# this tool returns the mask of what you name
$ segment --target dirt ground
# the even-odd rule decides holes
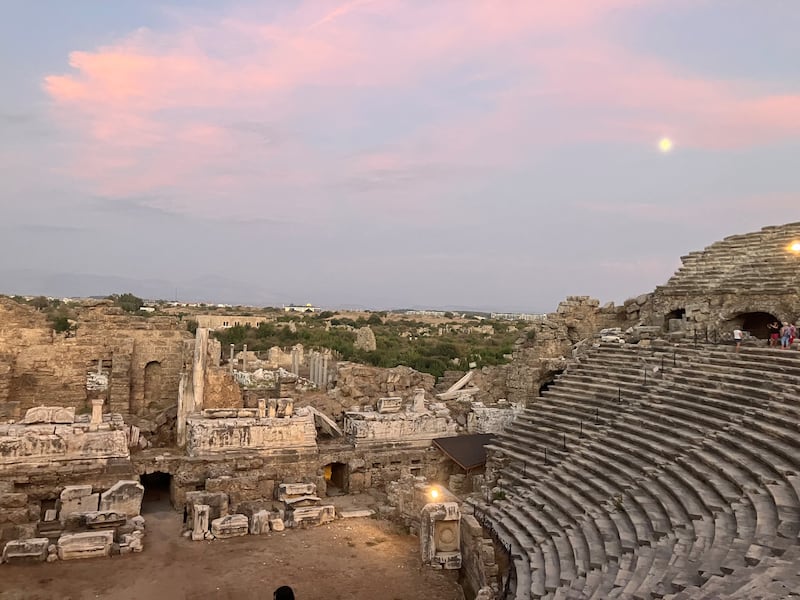
[[[163,504],[144,514],[147,521],[144,553],[107,558],[28,565],[0,565],[0,600],[86,600],[91,599],[150,600],[239,600],[272,599],[273,590],[280,585],[292,585],[298,600],[318,599],[333,600],[412,600],[430,598],[441,600],[463,600],[461,589],[455,581],[456,573],[429,570],[420,567],[418,539],[398,532],[391,524],[368,518],[343,519],[319,527],[222,540],[192,542],[180,536],[182,516]]]

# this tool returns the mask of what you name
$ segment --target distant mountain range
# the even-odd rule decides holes
[[[152,278],[140,279],[118,275],[101,275],[85,273],[60,273],[29,269],[2,269],[0,273],[0,293],[10,295],[42,295],[52,297],[103,297],[116,293],[130,292],[142,298],[153,300],[174,300],[185,302],[221,303],[236,305],[263,306],[280,306],[295,303],[300,294],[275,291],[256,281],[244,282],[214,275],[174,281]],[[325,308],[345,310],[435,310],[457,312],[548,312],[515,308],[492,308],[457,305],[374,306],[342,302],[326,302],[322,297],[316,304]]]

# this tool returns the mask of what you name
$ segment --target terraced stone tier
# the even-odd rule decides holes
[[[800,556],[800,450],[796,441],[800,426],[800,355],[776,350],[743,348],[740,354],[710,346],[652,349],[602,345],[572,364],[531,408],[519,415],[489,448],[489,468],[503,492],[486,513],[519,554],[515,564],[518,598],[703,598],[744,597],[736,590],[755,589],[748,582],[758,576],[768,588],[798,589],[798,572],[788,567],[784,556]]]

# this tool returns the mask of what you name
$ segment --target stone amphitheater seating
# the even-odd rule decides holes
[[[787,251],[788,244],[800,239],[800,222],[777,226],[766,227],[757,232],[731,236],[713,244],[702,251],[692,252],[682,257],[683,265],[665,285],[656,289],[656,293],[671,295],[712,293],[716,295],[728,293],[767,294],[798,293],[800,281],[800,271],[797,266],[798,257]]]
[[[490,445],[490,465],[503,492],[484,508],[497,533],[512,550],[515,598],[669,598],[673,599],[782,597],[780,590],[800,589],[797,559],[800,555],[800,446],[796,442],[800,427],[800,353],[754,348],[735,354],[730,347],[690,346],[648,348],[600,345],[572,364],[546,392]]]

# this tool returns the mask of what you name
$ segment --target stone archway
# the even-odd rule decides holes
[[[333,496],[347,494],[349,489],[349,471],[347,463],[333,462],[324,466],[324,476],[326,483],[327,496]]]
[[[563,373],[563,369],[547,373],[540,381],[537,396],[541,397],[543,392],[547,390],[555,381],[557,377]]]
[[[685,308],[677,308],[664,315],[664,329],[669,332],[683,330],[683,323],[686,312]]]
[[[771,313],[760,311],[740,313],[729,321],[732,326],[738,326],[743,330],[749,332],[750,336],[758,339],[765,340],[769,339],[770,331],[766,325],[772,322],[780,320]]]
[[[145,410],[150,410],[159,408],[161,404],[162,370],[160,361],[151,361],[146,364],[144,371],[144,393],[143,405]]]

